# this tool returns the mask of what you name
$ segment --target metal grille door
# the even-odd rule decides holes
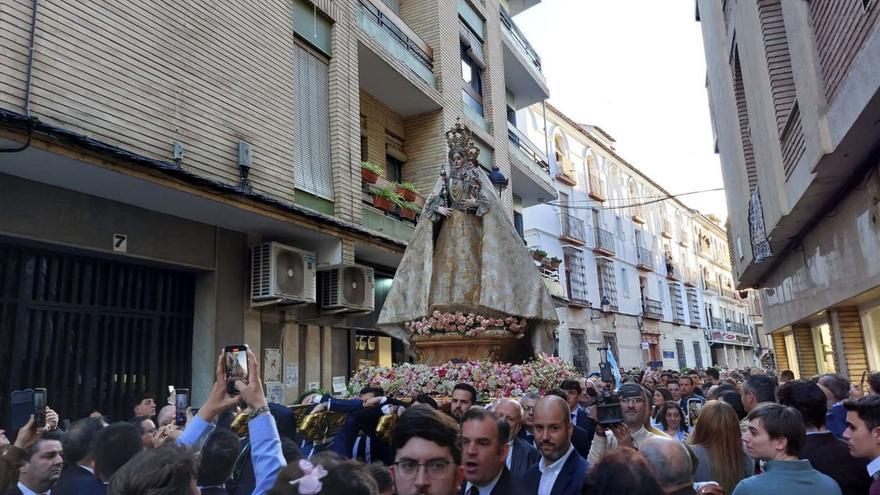
[[[166,386],[190,387],[191,375],[194,275],[159,268],[35,249],[0,243],[0,370],[0,424],[8,424],[9,394],[12,390],[37,387],[47,388],[49,405],[64,418],[77,419],[97,410],[115,420],[128,419],[132,414],[132,401],[142,392],[153,392],[161,405],[167,394]]]

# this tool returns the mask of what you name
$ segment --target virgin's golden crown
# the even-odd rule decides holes
[[[476,161],[480,152],[479,148],[477,148],[473,140],[471,131],[458,121],[450,130],[446,132],[446,139],[450,151],[457,151],[463,154],[467,159]]]

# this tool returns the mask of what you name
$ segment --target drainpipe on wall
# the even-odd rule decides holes
[[[30,111],[30,103],[34,57],[36,24],[38,7],[38,0],[32,0],[32,16],[30,28],[30,34],[28,60],[25,85],[23,110],[25,117],[29,120],[28,127],[27,139],[25,143],[19,147],[6,149],[0,149],[0,153],[13,153],[23,151],[29,147],[32,141],[33,127],[33,122]]]

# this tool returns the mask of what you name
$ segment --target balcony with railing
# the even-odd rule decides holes
[[[674,261],[670,258],[666,257],[664,261],[665,271],[667,279],[677,281],[682,279],[682,273],[679,265]]]
[[[688,245],[688,237],[687,230],[685,229],[679,228],[678,231],[678,241],[679,245],[683,247],[687,247]]]
[[[706,291],[711,291],[716,293],[716,294],[720,293],[719,286],[718,282],[713,280],[708,277],[703,277],[703,289]]]
[[[646,224],[646,215],[644,207],[640,205],[631,207],[632,218],[633,222],[641,224]]]
[[[358,47],[359,84],[361,88],[375,97],[400,116],[405,117],[440,109],[437,79],[433,71],[433,49],[412,30],[393,9],[380,0],[357,0],[357,20],[361,30],[364,34]],[[409,69],[405,75],[394,67],[402,65]]]
[[[559,216],[561,229],[560,240],[562,242],[581,246],[586,245],[585,227],[583,220],[576,217],[565,212],[560,212]]]
[[[715,330],[724,330],[724,326],[723,321],[719,318],[712,318],[710,324],[711,322],[711,328]]]
[[[720,294],[721,296],[731,300],[737,300],[737,296],[735,291],[733,289],[723,285],[720,288]]]
[[[599,175],[595,170],[591,169],[589,172],[589,197],[595,201],[604,202],[607,196],[605,184],[601,179]]]
[[[648,271],[654,271],[655,267],[655,257],[654,253],[646,248],[638,246],[637,249],[637,268],[641,270]]]
[[[671,222],[666,218],[661,218],[661,236],[667,239],[672,239],[672,231]]]
[[[513,105],[516,110],[549,98],[549,91],[542,70],[540,57],[503,6],[500,10],[500,18],[503,35],[502,40],[505,77],[505,85],[514,97]]]
[[[550,173],[550,169],[546,154],[539,149],[535,144],[513,124],[508,121],[508,140],[512,166],[511,175],[512,188],[515,195],[522,199],[524,207],[532,206],[550,198],[554,198],[556,194]]]
[[[593,247],[593,251],[599,254],[610,256],[615,255],[615,239],[613,233],[597,227],[594,230],[594,239],[595,243]]]
[[[735,334],[745,336],[751,336],[750,326],[739,322],[730,322],[729,331]]]
[[[682,268],[683,276],[683,281],[686,286],[693,287],[697,287],[697,274],[695,270],[686,266]]]
[[[562,286],[559,275],[559,270],[558,266],[555,268],[543,264],[538,267],[546,286],[552,297],[559,299],[565,299],[565,290]]]
[[[648,298],[643,298],[642,303],[643,317],[651,319],[660,320],[663,318],[663,311],[662,302],[660,301]]]

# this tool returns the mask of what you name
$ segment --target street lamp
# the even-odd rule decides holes
[[[491,171],[489,175],[490,182],[493,184],[497,191],[500,198],[503,191],[508,187],[509,183],[509,179],[504,176],[497,165],[493,165]]]

